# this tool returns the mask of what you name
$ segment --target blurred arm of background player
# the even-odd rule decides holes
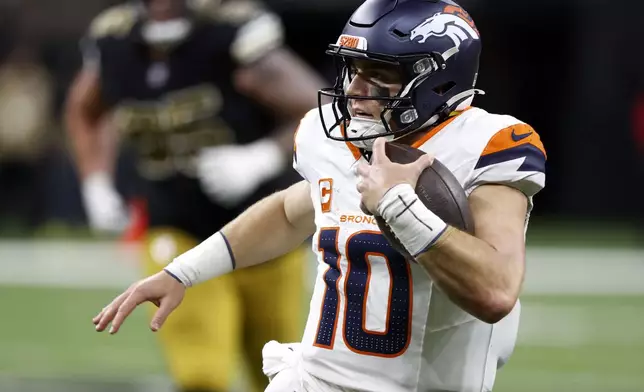
[[[116,133],[107,131],[108,123],[104,118],[108,108],[102,103],[99,69],[96,59],[86,58],[83,67],[70,87],[66,103],[65,114],[66,129],[71,141],[71,147],[81,184],[81,191],[84,205],[90,227],[100,232],[121,232],[128,225],[128,216],[124,202],[113,184],[112,173],[117,154],[117,146]]]
[[[288,168],[292,157],[293,135],[299,121],[310,110],[318,106],[317,91],[325,85],[322,78],[298,56],[283,44],[283,29],[280,19],[270,12],[262,12],[261,15],[244,24],[240,29],[231,48],[231,56],[240,66],[233,75],[237,90],[271,110],[280,123],[271,136],[246,145],[232,145],[211,147],[203,149],[197,161],[197,166],[203,189],[217,202],[226,206],[235,206],[254,191],[264,182],[278,175]]]
[[[254,98],[258,101],[274,110],[276,115],[280,117],[282,123],[275,135],[283,150],[291,157],[293,152],[293,133],[303,116],[310,110],[318,106],[317,93],[325,84],[319,75],[313,70],[297,55],[287,48],[281,48],[275,50],[265,58],[256,64],[239,70],[236,76],[236,84],[239,90]]]

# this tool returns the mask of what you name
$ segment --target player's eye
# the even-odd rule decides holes
[[[383,72],[374,70],[367,73],[366,74],[367,77],[372,81],[379,84],[386,84],[390,82],[392,78],[390,76]]]
[[[388,85],[400,83],[400,76],[397,72],[392,70],[378,69],[374,69],[369,71],[369,78],[375,82]]]
[[[348,64],[347,67],[347,73],[350,81],[351,80],[359,73],[359,72],[358,68],[354,65],[352,64]]]
[[[349,80],[353,80],[357,76],[361,77],[362,79],[378,85],[382,85],[386,83],[386,75],[378,71],[370,69],[365,69],[359,68],[355,65],[351,65],[347,67],[348,71]]]

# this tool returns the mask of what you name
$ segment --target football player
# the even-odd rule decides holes
[[[67,124],[82,181],[83,200],[91,227],[102,232],[119,232],[129,224],[124,201],[114,186],[111,174],[117,137],[131,144],[137,150],[138,172],[145,181],[149,226],[145,240],[146,272],[159,272],[173,258],[198,244],[258,199],[297,181],[297,173],[288,167],[292,154],[293,130],[304,113],[317,106],[317,91],[322,83],[316,74],[284,46],[281,20],[255,2],[244,0],[220,2],[172,0],[133,1],[104,11],[93,21],[83,42],[84,65],[70,90],[66,111]],[[247,357],[255,379],[248,382],[262,389],[268,382],[261,370],[261,348],[268,339],[300,339],[301,327],[301,296],[303,292],[303,257],[306,251],[304,247],[279,256],[275,262],[218,279],[190,293],[185,305],[160,334],[171,374],[183,391],[228,391],[240,358]]]
[[[519,296],[525,271],[525,236],[534,195],[544,187],[546,154],[538,135],[529,125],[509,115],[497,115],[472,106],[474,97],[482,91],[475,89],[481,45],[480,34],[469,15],[452,0],[366,0],[351,17],[339,39],[327,52],[339,61],[336,86],[320,91],[320,96],[331,96],[334,101],[305,115],[296,134],[294,165],[304,180],[257,203],[203,243],[176,258],[164,271],[138,282],[106,306],[93,320],[100,332],[111,323],[110,333],[117,333],[124,320],[140,302],[153,301],[160,306],[150,326],[157,331],[192,286],[234,270],[252,266],[293,249],[314,232],[313,250],[318,256],[318,274],[303,339],[297,344],[268,343],[264,349],[264,371],[272,381],[266,391],[443,391],[476,392],[492,390],[498,368],[506,362],[514,348],[520,312]],[[466,191],[475,223],[475,236],[450,226],[419,202],[414,187],[419,175],[436,158],[451,170]],[[409,165],[394,164],[384,155],[385,142],[396,139],[428,153]],[[414,260],[407,260],[390,246],[371,217],[361,210],[361,203],[369,213],[383,218]]]

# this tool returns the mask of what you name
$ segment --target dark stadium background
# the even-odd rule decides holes
[[[528,238],[528,265],[523,322],[517,349],[509,365],[499,373],[498,391],[644,391],[644,245],[644,42],[644,1],[572,0],[461,0],[481,31],[484,46],[478,86],[488,93],[475,103],[491,111],[511,114],[534,126],[541,136],[548,154],[546,189],[536,197]],[[138,313],[121,336],[111,338],[93,333],[89,319],[116,291],[138,276],[135,244],[123,244],[111,238],[93,239],[86,230],[76,177],[67,153],[59,114],[67,86],[80,64],[78,41],[92,16],[115,0],[7,0],[0,2],[0,107],[42,122],[39,132],[21,151],[0,148],[0,354],[0,391],[131,391],[168,391],[168,381],[152,334],[148,333],[143,312]],[[331,82],[333,67],[324,54],[327,43],[333,42],[359,0],[266,0],[267,4],[283,18],[288,44]],[[3,70],[17,66],[29,65],[49,79],[31,93],[45,103],[39,112],[22,112],[12,98],[18,89]],[[119,170],[119,187],[126,193],[132,190],[128,153],[124,151]],[[0,144],[3,132],[10,134],[16,119],[0,110]]]

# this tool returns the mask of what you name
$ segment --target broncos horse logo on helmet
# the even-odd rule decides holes
[[[459,47],[461,43],[469,38],[475,39],[479,39],[478,32],[460,17],[454,14],[437,13],[432,16],[416,27],[412,29],[410,38],[413,42],[417,37],[423,37],[417,43],[424,43],[429,38],[433,36],[438,37],[447,36],[453,41],[455,46]]]
[[[453,111],[468,106],[476,94],[483,94],[483,91],[475,89],[481,49],[480,35],[469,15],[457,4],[450,0],[366,0],[354,13],[346,25],[337,43],[330,45],[326,53],[337,58],[337,78],[333,87],[319,90],[319,109],[325,134],[331,139],[350,142],[359,147],[368,150],[376,137],[383,136],[392,140],[440,123]],[[395,96],[347,95],[346,89],[351,79],[351,67],[354,60],[366,61],[398,68],[402,77],[402,87]],[[379,118],[372,121],[352,117],[347,106],[350,100],[376,100],[385,103]],[[322,99],[331,96],[335,123],[328,124],[322,112]],[[347,46],[346,42],[361,43]]]

